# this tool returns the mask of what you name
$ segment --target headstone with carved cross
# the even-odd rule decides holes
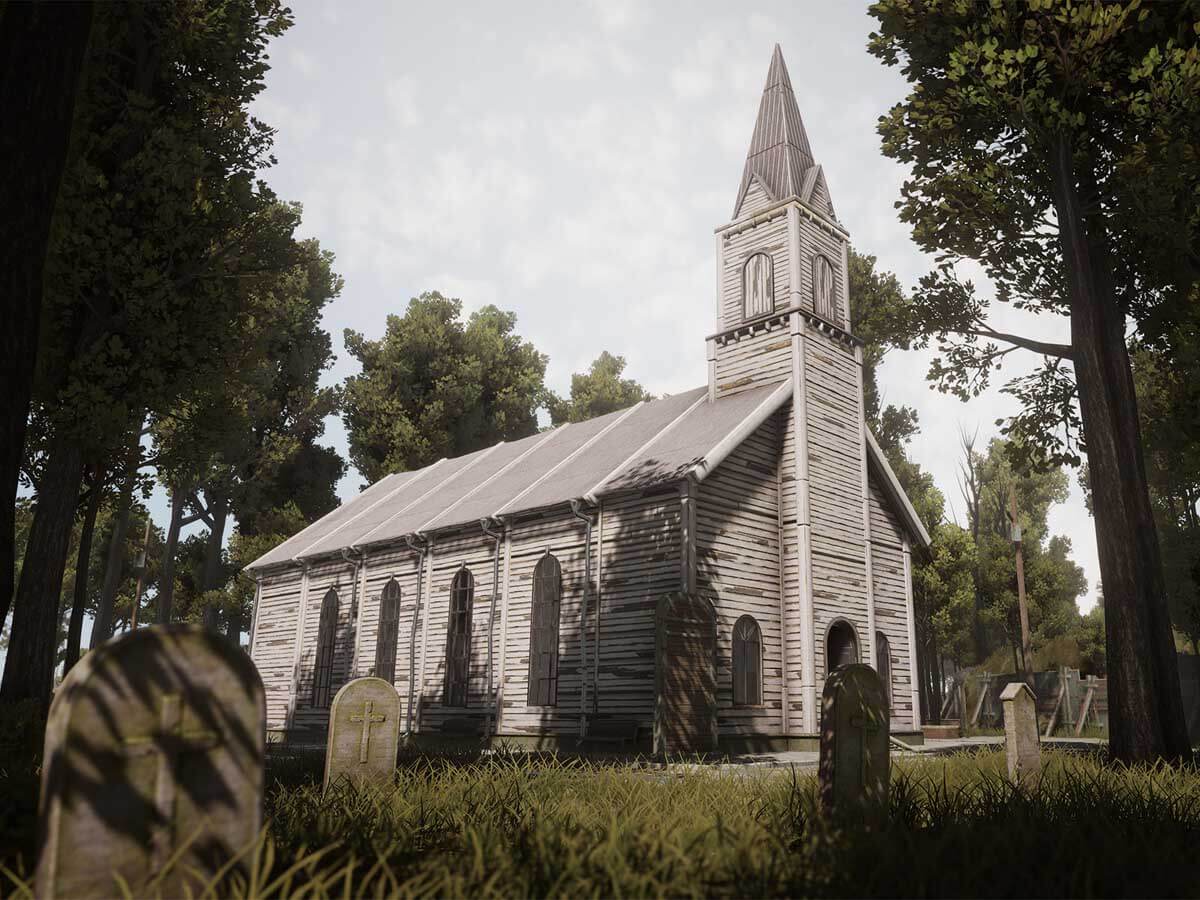
[[[874,668],[861,664],[851,664],[836,669],[826,680],[822,700],[819,767],[819,784],[821,803],[827,813],[868,821],[881,822],[886,818],[890,764],[889,747],[889,710],[882,684]]]
[[[401,699],[392,684],[382,678],[362,677],[350,681],[339,690],[331,705],[324,783],[326,789],[339,780],[346,779],[356,782],[386,782],[392,778],[396,764],[401,713]]]
[[[1040,776],[1040,748],[1035,695],[1026,682],[1014,682],[1007,685],[1001,693],[1000,698],[1003,710],[1008,775],[1014,783],[1033,786]]]
[[[46,732],[39,816],[39,855],[35,892],[40,897],[106,897],[143,889],[173,897],[195,889],[259,837],[262,815],[265,708],[262,681],[247,654],[224,638],[191,626],[146,627],[106,642],[73,667],[53,698]]]

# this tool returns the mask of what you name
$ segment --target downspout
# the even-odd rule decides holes
[[[587,677],[588,673],[587,640],[587,613],[591,590],[591,539],[594,520],[592,516],[582,511],[582,502],[578,499],[569,501],[573,516],[585,523],[585,581],[580,616],[581,671],[580,720],[580,740],[587,736]]]
[[[360,596],[360,575],[364,552],[359,550],[359,560],[354,560],[349,554],[353,548],[341,548],[341,556],[350,566],[352,570],[351,595],[352,604],[351,609],[351,617],[354,629],[354,641],[351,652],[351,658],[349,676],[351,680],[356,676],[359,653],[362,613],[365,596]]]
[[[415,647],[419,623],[421,619],[422,609],[422,590],[424,582],[424,573],[427,550],[427,543],[418,534],[417,539],[421,541],[421,546],[417,546],[412,535],[406,535],[405,540],[409,548],[419,556],[417,579],[417,590],[410,635],[409,658],[409,681],[406,723],[406,733],[411,734],[413,730],[413,719],[416,669],[415,658]]]
[[[254,643],[258,629],[258,615],[261,604],[261,600],[263,584],[263,577],[261,572],[255,572],[255,591],[252,612],[250,622],[250,632],[247,652],[253,659]]]
[[[489,612],[486,659],[488,702],[490,711],[485,735],[489,737],[494,733],[496,717],[496,702],[493,679],[493,658],[494,627],[496,610],[501,595],[499,581],[499,558],[503,532],[493,531],[489,524],[490,518],[480,518],[480,525],[485,536],[492,538],[494,542],[493,565],[493,592]],[[499,518],[494,520],[499,524]]]

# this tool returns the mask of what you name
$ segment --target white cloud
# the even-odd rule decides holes
[[[421,124],[422,118],[417,101],[417,85],[415,79],[409,75],[389,81],[385,87],[384,94],[387,105],[396,123],[403,128],[411,128]]]

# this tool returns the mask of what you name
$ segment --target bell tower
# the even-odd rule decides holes
[[[835,661],[827,660],[830,633],[845,634],[847,624],[856,640],[857,661],[874,663],[875,631],[871,563],[866,437],[863,411],[861,344],[850,331],[847,278],[849,234],[837,219],[822,167],[815,162],[780,47],[775,45],[731,219],[716,231],[716,329],[707,342],[709,398],[791,382],[793,399],[781,412],[784,435],[779,464],[783,600],[781,619],[783,637],[784,719],[790,732],[816,733],[819,687]]]

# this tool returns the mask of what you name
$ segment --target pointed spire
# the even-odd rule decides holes
[[[801,194],[806,175],[815,163],[798,109],[780,46],[776,44],[774,49],[734,210],[736,216],[753,179],[757,178],[774,200]]]

